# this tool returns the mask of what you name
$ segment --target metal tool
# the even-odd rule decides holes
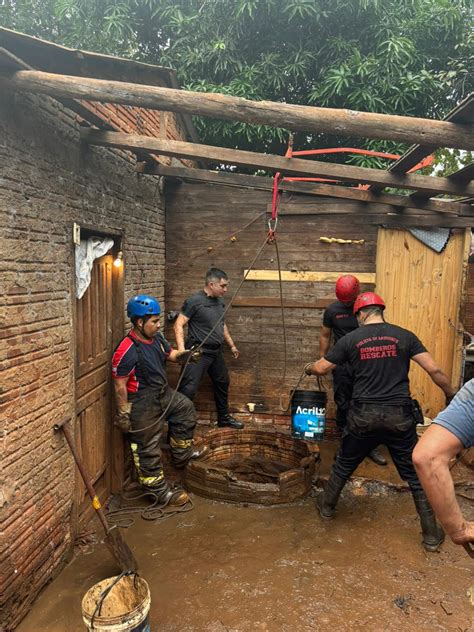
[[[69,420],[67,418],[53,426],[55,431],[62,430],[92,502],[92,505],[98,516],[105,532],[105,537],[104,542],[122,571],[136,571],[138,568],[138,564],[131,550],[123,538],[118,527],[110,527],[103,511],[99,500],[90,481],[91,480],[81,460],[74,444],[72,436],[69,428],[67,425]]]

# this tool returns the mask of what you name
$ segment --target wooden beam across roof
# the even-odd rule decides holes
[[[256,101],[215,93],[201,93],[154,86],[50,73],[24,70],[6,74],[6,79],[11,88],[69,98],[101,101],[204,116],[220,119],[284,128],[289,130],[383,139],[443,147],[459,148],[469,150],[474,149],[474,126],[430,119],[298,105],[267,101]]]
[[[438,213],[447,213],[455,215],[474,215],[474,210],[471,205],[452,200],[430,199],[418,203],[416,199],[406,195],[386,194],[378,194],[368,190],[332,184],[288,181],[283,180],[279,185],[279,189],[286,192],[319,197],[326,197],[370,203],[410,209],[414,211],[430,211]],[[273,191],[273,179],[266,177],[240,174],[221,171],[212,171],[183,167],[173,167],[160,164],[138,163],[136,169],[138,173],[223,186],[269,191]]]
[[[126,149],[133,151],[144,150],[162,155],[177,156],[217,163],[236,165],[277,172],[278,171],[286,175],[300,175],[325,178],[356,183],[380,184],[401,189],[412,189],[428,195],[447,194],[463,196],[470,196],[474,194],[474,184],[462,185],[445,178],[413,175],[391,174],[383,170],[294,158],[285,157],[184,142],[167,140],[144,136],[85,129],[80,131],[84,142],[96,145]]]
[[[435,151],[437,147],[433,145],[414,145],[396,161],[388,167],[388,171],[395,173],[406,173],[424,159]],[[474,93],[471,93],[460,103],[452,110],[448,113],[444,120],[451,123],[470,124],[474,119]],[[380,190],[380,187],[373,186],[371,189],[373,191]]]

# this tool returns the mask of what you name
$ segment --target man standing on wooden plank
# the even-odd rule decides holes
[[[416,408],[410,395],[408,373],[412,359],[428,373],[434,383],[441,388],[448,399],[456,393],[444,372],[439,368],[418,338],[410,331],[385,322],[383,316],[385,305],[381,297],[369,291],[357,297],[353,309],[359,325],[358,329],[341,338],[325,357],[304,367],[308,375],[324,375],[339,365],[349,362],[354,371],[354,391],[345,434],[324,493],[317,497],[317,508],[322,518],[332,520],[341,491],[349,478],[369,452],[380,444],[386,445],[401,477],[410,487],[419,516],[423,535],[423,545],[427,551],[436,551],[444,539],[444,533],[437,523],[434,513],[417,476],[412,459],[413,450],[417,442],[416,423]]]
[[[358,323],[353,311],[354,302],[360,291],[360,284],[358,278],[352,275],[343,275],[336,281],[335,293],[338,300],[329,305],[324,312],[319,341],[320,357],[324,357],[330,349],[332,335],[334,345],[345,335],[358,328]],[[332,373],[333,381],[334,400],[336,405],[336,424],[342,435],[347,424],[347,418],[353,391],[353,371],[349,362],[335,367]],[[386,466],[387,461],[376,447],[367,455],[378,465]]]
[[[228,278],[225,272],[216,268],[210,268],[206,275],[204,288],[186,299],[180,313],[175,322],[174,329],[178,350],[185,350],[184,326],[188,324],[188,333],[186,339],[186,349],[201,344],[202,357],[196,364],[188,364],[184,371],[178,391],[193,400],[197,392],[202,377],[207,372],[211,378],[218,418],[217,423],[218,427],[230,427],[236,429],[242,429],[245,425],[229,414],[228,403],[229,377],[222,350],[222,346],[225,340],[235,360],[241,354],[235,345],[224,320],[225,303],[222,299],[228,288]]]
[[[155,298],[145,295],[137,295],[129,300],[126,312],[133,325],[132,329],[116,348],[112,360],[112,370],[118,413],[115,425],[128,435],[140,484],[155,495],[159,503],[180,507],[190,499],[184,489],[172,487],[164,475],[161,456],[160,441],[166,421],[168,421],[171,453],[175,467],[184,467],[189,460],[202,457],[209,448],[193,449],[193,435],[197,420],[194,406],[188,398],[168,387],[165,366],[166,361],[183,362],[193,353],[187,350],[175,351],[160,332],[160,305]]]
[[[413,453],[413,461],[422,485],[440,522],[454,543],[463,545],[474,541],[474,522],[468,522],[464,518],[456,498],[454,486],[449,467],[450,462],[461,450],[469,448],[474,445],[474,379],[470,379],[460,390],[445,410],[440,413],[422,436]]]

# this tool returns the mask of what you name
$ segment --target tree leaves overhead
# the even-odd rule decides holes
[[[123,56],[175,68],[183,86],[192,90],[223,93],[253,99],[440,118],[473,89],[474,40],[469,0],[100,0],[5,0],[0,8],[0,21],[7,26],[74,47]],[[282,153],[288,136],[286,131],[263,126],[195,118],[202,142],[219,145]],[[401,152],[405,147],[393,143],[337,138],[297,133],[295,149],[347,144]],[[380,164],[381,159],[365,159],[359,156],[349,159],[358,164]]]

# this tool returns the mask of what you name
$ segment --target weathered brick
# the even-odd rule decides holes
[[[3,298],[0,308],[0,367],[3,377],[0,398],[2,469],[0,481],[0,519],[5,536],[0,549],[0,564],[3,570],[5,591],[0,599],[3,612],[0,628],[12,629],[25,613],[39,591],[64,562],[71,548],[70,515],[73,501],[75,470],[68,448],[52,429],[53,423],[74,413],[74,343],[73,308],[75,299],[72,293],[74,271],[73,222],[93,227],[102,232],[123,233],[125,297],[141,291],[164,298],[165,253],[164,233],[165,211],[158,181],[135,175],[133,157],[129,152],[92,147],[85,149],[80,142],[78,116],[50,98],[2,92],[0,96],[0,158],[2,165],[0,184],[0,248],[3,254],[0,264],[0,293]],[[95,109],[130,131],[137,114],[132,109],[101,105]],[[153,113],[143,123],[158,136],[160,117]],[[175,117],[170,114],[165,118],[175,134]]]

